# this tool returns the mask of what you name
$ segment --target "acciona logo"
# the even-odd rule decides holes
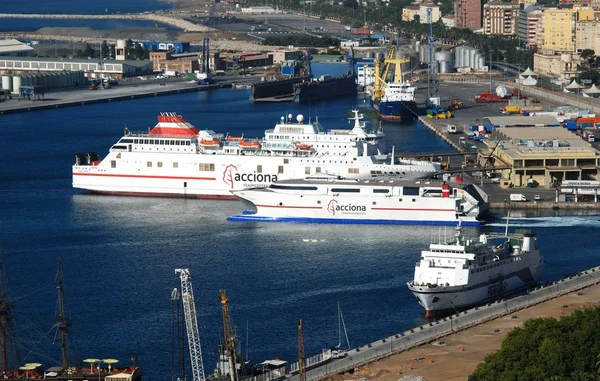
[[[336,212],[366,212],[366,206],[347,204],[339,204],[338,200],[332,199],[329,203],[327,209],[327,211],[331,213],[334,217],[336,214]]]
[[[256,183],[269,183],[278,181],[277,175],[271,174],[264,174],[255,172],[251,173],[239,173],[237,166],[230,164],[225,169],[223,173],[222,180],[225,184],[229,185],[232,190],[235,186],[235,182]]]

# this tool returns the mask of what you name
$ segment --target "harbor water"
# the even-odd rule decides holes
[[[71,167],[78,152],[98,152],[102,157],[121,135],[125,126],[131,131],[146,130],[154,125],[159,111],[176,111],[196,126],[234,135],[260,136],[284,115],[303,113],[307,119],[317,117],[326,128],[348,128],[348,110],[363,103],[357,98],[323,101],[312,104],[251,104],[247,90],[227,89],[0,116],[0,179],[0,245],[9,293],[15,303],[13,312],[22,363],[41,362],[46,368],[59,362],[59,347],[51,344],[54,335],[45,336],[54,323],[56,289],[53,282],[58,258],[62,260],[66,309],[72,321],[70,337],[79,358],[115,358],[127,366],[134,355],[144,367],[145,379],[164,380],[171,378],[171,290],[178,284],[175,268],[188,267],[191,271],[199,321],[205,370],[213,371],[222,323],[218,289],[227,288],[233,322],[249,359],[258,362],[276,357],[293,362],[297,355],[296,321],[302,317],[307,356],[317,354],[322,348],[337,344],[337,302],[341,304],[351,345],[359,346],[423,323],[423,311],[404,284],[412,278],[415,263],[433,235],[453,235],[453,230],[435,227],[327,225],[228,222],[225,217],[242,212],[242,203],[199,200],[97,196],[71,189]],[[544,281],[554,280],[598,264],[597,249],[600,239],[594,232],[600,225],[600,216],[564,216],[553,214],[519,215],[513,217],[513,228],[532,228],[536,233],[547,262]],[[384,125],[389,145],[401,152],[450,151],[450,147],[424,127],[417,125]],[[501,219],[482,229],[503,231],[505,222]]]

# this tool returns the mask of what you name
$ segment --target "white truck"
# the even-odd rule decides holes
[[[510,201],[515,202],[526,202],[527,200],[527,198],[522,194],[510,194]]]

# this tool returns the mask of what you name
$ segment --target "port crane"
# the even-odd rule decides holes
[[[204,373],[199,331],[197,319],[190,271],[186,268],[176,269],[174,273],[179,274],[181,283],[181,298],[183,306],[190,357],[190,361],[192,373],[192,381],[206,381]]]
[[[237,357],[236,346],[236,340],[235,333],[231,321],[228,304],[229,300],[226,294],[226,290],[224,289],[219,290],[219,295],[222,307],[224,342],[226,352],[226,356],[229,364],[229,375],[231,381],[236,381],[238,380],[236,355]]]

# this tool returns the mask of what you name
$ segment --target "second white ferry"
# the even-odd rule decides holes
[[[542,277],[544,260],[537,245],[534,235],[528,232],[508,234],[508,224],[504,235],[481,234],[477,240],[463,237],[459,223],[454,237],[446,241],[440,238],[429,245],[428,250],[422,251],[420,261],[416,263],[413,280],[408,283],[408,287],[426,311],[426,317],[430,317],[435,312],[453,312],[499,299],[534,286]]]
[[[435,180],[409,181],[387,180],[354,180],[340,179],[333,176],[312,176],[306,179],[277,181],[266,188],[247,189],[231,192],[250,208],[244,214],[227,218],[233,221],[306,222],[339,223],[455,225],[460,220],[466,225],[480,225],[480,221],[489,211],[489,203],[487,194],[477,186],[459,184],[452,186],[448,183]]]
[[[72,167],[73,187],[96,193],[122,195],[235,199],[230,190],[257,187],[265,187],[278,180],[304,177],[311,174],[324,173],[352,178],[374,178],[384,176],[394,176],[398,178],[419,178],[429,176],[441,170],[439,163],[395,158],[393,154],[385,153],[383,147],[384,134],[380,129],[368,131],[362,115],[354,110],[353,129],[325,130],[318,121],[306,123],[300,114],[294,122],[291,115],[282,118],[275,128],[266,131],[263,139],[249,139],[218,134],[211,130],[199,130],[175,113],[162,113],[158,118],[158,124],[147,133],[133,133],[126,128],[124,136],[110,148],[109,153],[102,161],[96,153],[76,154],[76,164]]]

